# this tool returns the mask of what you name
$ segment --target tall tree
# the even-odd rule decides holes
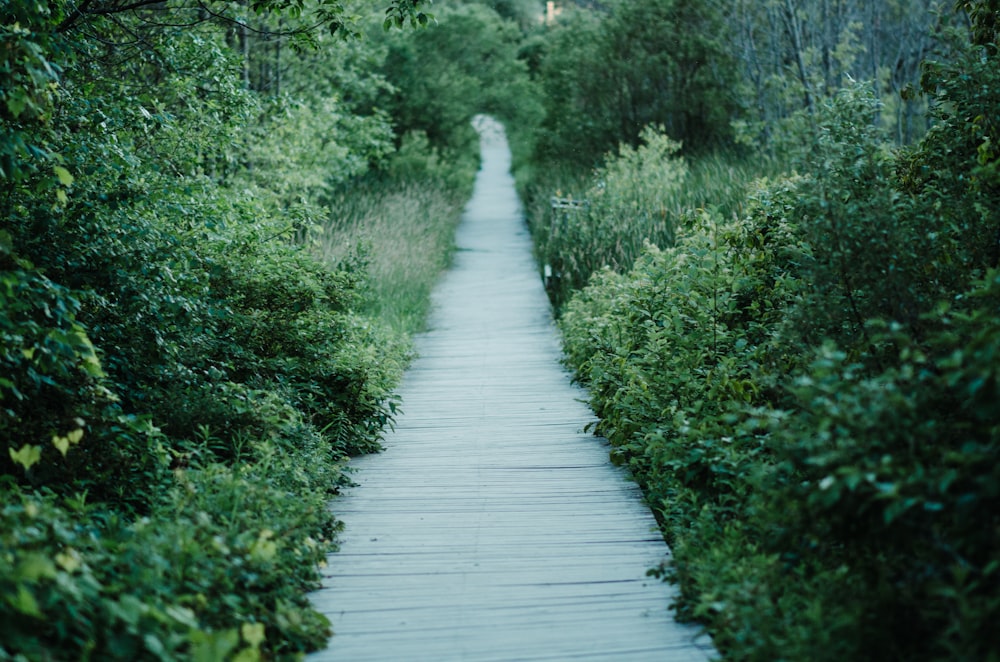
[[[383,74],[396,91],[387,102],[400,133],[417,131],[426,134],[434,146],[446,149],[462,147],[475,136],[469,123],[475,113],[490,113],[511,124],[534,125],[540,112],[535,87],[529,77],[526,63],[518,58],[518,49],[522,35],[516,24],[503,18],[480,2],[455,5],[443,5],[436,16],[438,24],[426,30],[400,34],[391,40]]]
[[[926,110],[924,99],[903,92],[918,83],[920,62],[933,50],[936,34],[948,16],[947,0],[771,0],[767,2],[737,1],[728,15],[728,30],[743,68],[743,94],[748,112],[744,119],[753,127],[754,137],[769,142],[774,136],[774,129],[803,112],[813,116],[817,103],[825,102],[850,79],[871,81],[875,93],[885,107],[876,119],[890,129],[899,143],[911,143],[927,128],[919,122]]]
[[[609,11],[582,10],[565,12],[553,30],[542,71],[548,105],[546,149],[584,164],[591,163],[619,143],[637,144],[643,128],[651,124],[662,125],[671,136],[682,141],[688,149],[698,150],[727,142],[738,100],[732,92],[737,72],[736,60],[725,40],[725,3],[714,0],[638,0],[612,4]],[[576,129],[569,133],[561,126],[567,122]]]

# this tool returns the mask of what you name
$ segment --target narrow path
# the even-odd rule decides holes
[[[408,372],[401,389],[405,411],[381,453],[354,461],[356,486],[336,502],[336,513],[346,524],[340,552],[329,556],[322,589],[312,596],[314,604],[331,618],[335,632],[328,649],[310,656],[310,660],[415,662],[512,660],[707,661],[711,648],[694,644],[699,629],[674,623],[668,610],[674,589],[644,574],[669,554],[635,485],[609,464],[607,445],[581,430],[593,417],[559,363],[560,349],[510,174],[510,154],[501,126],[484,119],[477,124],[482,140],[483,165],[457,237],[459,249],[455,265],[436,290],[431,330],[417,341],[420,357]]]

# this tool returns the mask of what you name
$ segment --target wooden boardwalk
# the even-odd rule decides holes
[[[607,444],[581,430],[593,416],[559,364],[559,345],[509,172],[510,156],[501,127],[484,118],[477,125],[482,137],[483,165],[457,237],[459,249],[455,265],[437,289],[430,331],[418,339],[419,355],[400,387],[405,409],[383,453],[354,460],[356,486],[333,504],[346,526],[339,553],[329,556],[322,589],[312,595],[313,604],[331,619],[335,633],[327,649],[307,658],[316,662],[580,660],[685,662],[709,660],[712,652],[697,628],[675,624],[668,609],[674,589],[644,574],[669,553],[637,488],[609,463]]]

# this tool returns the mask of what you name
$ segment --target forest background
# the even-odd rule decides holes
[[[360,1],[0,0],[0,205],[0,429],[8,451],[0,455],[0,659],[286,659],[324,645],[330,626],[305,598],[337,533],[327,502],[346,481],[349,455],[375,451],[399,404],[393,395],[437,275],[448,263],[452,235],[478,165],[472,115],[490,112],[507,125],[539,264],[565,339],[567,363],[589,390],[613,455],[639,480],[674,552],[673,564],[650,572],[681,583],[680,616],[703,621],[726,659],[992,659],[1000,649],[998,417],[1000,317],[1000,66],[996,66],[1000,3],[931,0],[612,0],[600,3]]]

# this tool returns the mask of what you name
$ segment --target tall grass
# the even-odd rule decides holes
[[[757,178],[768,175],[773,168],[770,164],[729,153],[717,152],[688,159],[677,154],[680,146],[661,133],[648,129],[643,135],[644,144],[637,148],[622,146],[617,154],[609,157],[605,165],[586,175],[562,172],[547,185],[541,181],[529,194],[528,210],[538,259],[544,271],[547,289],[555,307],[560,310],[572,295],[586,285],[592,274],[606,267],[620,273],[627,273],[648,243],[664,249],[672,246],[694,210],[710,206],[725,219],[741,213],[748,185]],[[572,204],[552,205],[554,197]]]
[[[461,217],[464,197],[448,187],[425,183],[403,183],[391,180],[379,180],[356,187],[337,196],[331,206],[331,215],[317,243],[321,256],[332,263],[353,263],[366,269],[370,294],[366,310],[399,333],[410,334],[423,330],[429,310],[431,291],[441,272],[449,265],[454,248],[454,232]]]

